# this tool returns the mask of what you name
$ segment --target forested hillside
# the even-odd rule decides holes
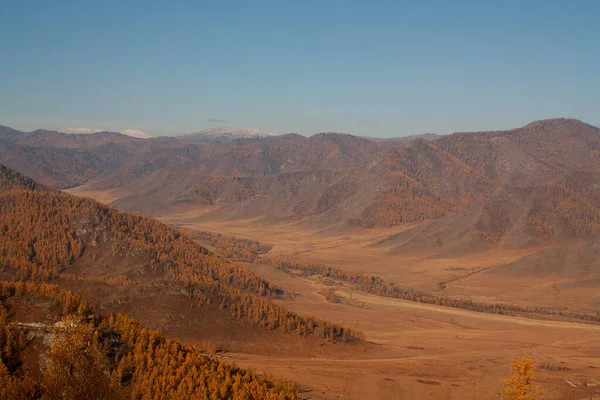
[[[201,349],[193,348],[165,338],[160,332],[145,327],[122,314],[94,315],[84,298],[51,284],[0,281],[0,398],[9,400],[55,398],[60,399],[90,399],[145,398],[168,399],[172,398],[223,399],[298,399],[298,389],[293,385],[273,382],[211,356],[203,354]],[[32,320],[37,316],[43,315],[43,320]]]
[[[361,340],[361,333],[327,322],[298,315],[268,301],[268,297],[277,295],[278,289],[245,268],[227,261],[211,253],[177,230],[149,218],[120,212],[89,199],[78,198],[52,189],[37,189],[29,179],[7,168],[2,168],[2,187],[13,187],[0,193],[0,234],[1,274],[4,278],[38,282],[57,281],[64,285],[85,286],[86,282],[96,299],[110,298],[120,291],[121,295],[115,302],[124,301],[144,288],[150,288],[158,284],[168,284],[182,291],[196,306],[217,307],[249,325],[303,335],[314,335],[329,341],[348,341]]]
[[[532,188],[548,184],[578,171],[597,176],[600,172],[600,129],[575,120],[555,119],[534,122],[521,128],[505,131],[462,133],[442,136],[428,141],[418,138],[404,143],[392,140],[380,141],[340,134],[324,133],[307,138],[294,134],[218,142],[213,141],[191,142],[176,138],[136,139],[117,134],[68,135],[47,131],[24,133],[5,128],[0,131],[0,161],[49,185],[60,187],[78,186],[82,192],[110,192],[113,205],[119,208],[154,215],[178,207],[212,207],[215,217],[240,218],[261,216],[270,220],[299,220],[310,217],[317,224],[350,224],[366,228],[395,225],[439,218],[462,210],[511,188]]]

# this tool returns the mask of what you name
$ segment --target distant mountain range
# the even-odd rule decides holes
[[[408,143],[412,141],[417,139],[421,139],[427,141],[433,140],[439,138],[441,135],[430,133],[426,133],[422,134],[397,137],[384,138],[370,137],[362,136],[360,137],[368,140],[379,141],[385,141],[399,143]]]
[[[179,137],[167,137],[139,140],[115,133],[102,132],[91,135],[70,135],[42,130],[26,133],[4,127],[0,128],[0,161],[44,183],[61,188],[80,186],[83,191],[111,191],[116,207],[154,215],[178,206],[213,206],[212,216],[222,218],[263,217],[268,220],[306,220],[318,225],[347,224],[360,227],[389,226],[443,218],[459,218],[460,213],[477,213],[479,219],[467,221],[462,217],[460,224],[473,224],[485,243],[501,243],[513,247],[549,240],[600,234],[600,222],[595,218],[599,206],[595,203],[600,184],[600,129],[574,119],[552,119],[532,123],[521,128],[504,131],[459,133],[438,137],[430,135],[403,140],[380,140],[333,133],[322,133],[307,138],[298,134],[270,135],[255,129],[219,128]],[[514,236],[510,241],[503,240],[508,233]]]
[[[183,140],[190,141],[209,141],[226,142],[238,139],[266,138],[272,136],[278,136],[278,134],[271,133],[267,133],[259,129],[243,127],[217,127],[175,136]],[[396,137],[384,138],[361,136],[363,139],[375,141],[386,141],[398,143],[407,143],[416,139],[433,140],[441,136],[440,135],[429,133],[424,134]],[[101,129],[85,128],[62,128],[55,131],[60,133],[77,135],[90,134],[94,134],[111,131]],[[130,137],[146,139],[154,137],[140,130],[130,129],[127,129],[116,132]]]
[[[57,132],[68,134],[93,134],[102,132],[106,132],[106,130],[99,129],[83,128],[65,128],[61,129],[58,129]],[[152,136],[145,133],[139,130],[131,129],[127,129],[117,132],[125,135],[136,138],[151,138]]]
[[[208,129],[183,135],[179,136],[184,140],[195,141],[211,140],[223,142],[239,139],[250,138],[263,138],[273,135],[254,128],[232,127],[218,127],[216,128]]]
[[[43,130],[26,133],[0,126],[0,162],[45,184],[59,188],[74,188],[73,193],[107,199],[119,209],[157,216],[183,210],[203,210],[198,219],[229,220],[253,218],[264,223],[293,222],[315,229],[332,229],[406,226],[401,232],[380,241],[393,253],[412,253],[450,258],[493,249],[527,249],[533,253],[494,271],[507,275],[528,274],[541,277],[558,273],[562,276],[581,276],[582,285],[600,281],[600,129],[574,119],[553,119],[534,122],[518,129],[487,132],[456,133],[439,137],[414,138],[408,142],[367,139],[344,134],[323,133],[308,137],[295,134],[239,138],[235,140],[191,140],[186,137],[162,137],[142,140],[116,133],[103,132],[87,135],[72,135]]]

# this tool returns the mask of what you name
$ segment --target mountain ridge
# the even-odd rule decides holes
[[[311,219],[316,225],[347,224],[362,227],[389,226],[444,217],[484,200],[507,187],[533,187],[550,183],[571,171],[586,171],[592,174],[600,173],[600,129],[574,119],[551,119],[533,122],[516,129],[483,132],[457,133],[427,140],[416,138],[406,143],[373,140],[345,134],[322,133],[307,137],[291,134],[267,137],[260,140],[249,139],[189,142],[178,138],[156,138],[140,141],[117,134],[76,135],[72,136],[43,131],[20,135],[11,130],[0,131],[0,160],[53,186],[64,187],[80,186],[82,190],[109,191],[118,195],[112,204],[123,209],[152,214],[176,205],[211,207],[215,210],[206,216],[234,218],[263,217],[266,221]]]
[[[328,322],[294,313],[268,300],[279,296],[278,288],[245,267],[228,261],[211,252],[178,230],[151,218],[127,213],[101,204],[89,198],[81,198],[50,188],[39,186],[29,178],[0,164],[0,227],[0,251],[4,256],[0,270],[0,279],[14,279],[39,282],[52,281],[83,296],[98,308],[107,311],[118,311],[132,302],[139,303],[130,313],[139,319],[155,326],[157,322],[150,319],[152,311],[143,301],[158,295],[172,297],[178,302],[186,303],[198,313],[190,304],[205,305],[205,311],[214,317],[213,324],[232,325],[231,318],[236,319],[248,330],[277,331],[300,335],[319,335],[326,340],[352,342],[360,339],[360,333]],[[194,325],[194,329],[211,330]],[[169,288],[157,292],[156,287]],[[233,329],[230,334],[235,336],[237,330]]]
[[[265,138],[271,136],[277,136],[255,128],[235,127],[217,127],[181,135],[177,136],[183,140],[194,141],[212,140],[224,142],[239,139],[250,139]]]
[[[63,128],[55,130],[61,133],[70,134],[93,134],[105,132],[111,132],[106,130],[101,129],[83,128]],[[144,139],[151,138],[152,136],[145,133],[139,130],[133,129],[124,129],[116,133],[118,133],[135,138]]]

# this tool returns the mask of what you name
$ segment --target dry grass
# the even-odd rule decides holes
[[[295,311],[334,321],[363,331],[370,343],[361,347],[334,346],[241,330],[235,339],[219,340],[230,326],[170,329],[167,334],[198,345],[198,338],[209,340],[215,347],[228,349],[227,357],[244,367],[298,381],[312,399],[426,399],[433,398],[456,399],[497,399],[513,356],[533,355],[544,362],[538,364],[538,375],[544,390],[556,399],[587,398],[600,395],[600,387],[582,383],[593,381],[600,366],[597,350],[600,346],[600,327],[566,322],[532,320],[472,312],[373,296],[341,286],[330,286],[323,280],[291,276],[266,265],[248,264],[249,268],[284,289],[287,294],[277,302]],[[575,279],[553,276],[541,281],[534,276],[494,275],[489,272],[541,250],[534,248],[523,250],[491,250],[450,258],[432,258],[432,253],[389,254],[389,248],[374,243],[404,228],[361,230],[316,230],[300,224],[266,225],[257,220],[229,221],[197,221],[203,214],[190,211],[162,216],[163,222],[188,224],[188,228],[221,233],[260,241],[274,246],[269,255],[297,256],[344,269],[378,274],[405,287],[413,287],[447,295],[469,296],[478,301],[501,301],[530,306],[548,304],[580,310],[589,310],[588,298],[577,297],[576,290],[562,290],[558,296],[554,284]],[[170,305],[145,318],[158,321]],[[135,312],[136,304],[128,304],[123,311]],[[445,282],[446,289],[440,289],[439,282]]]

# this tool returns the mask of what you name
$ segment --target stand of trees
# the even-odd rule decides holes
[[[193,286],[201,301],[219,302],[221,309],[226,309],[235,317],[242,318],[258,326],[306,335],[312,334],[328,341],[354,342],[363,340],[363,333],[325,321],[291,312],[269,301],[268,298],[277,296],[279,289],[246,268],[213,254],[176,229],[149,218],[118,211],[89,199],[80,198],[30,183],[27,178],[6,170],[0,183],[0,240],[0,270],[21,281],[49,282],[61,276],[68,279],[99,280],[112,284],[134,285],[131,279],[121,276],[97,278],[91,277],[78,277],[62,272],[65,268],[82,256],[86,248],[103,244],[117,244],[123,253],[134,252],[148,259],[152,272],[160,278]],[[248,241],[241,245],[236,245],[235,249],[249,248],[254,251],[267,251],[264,246]]]
[[[564,312],[542,309],[533,309],[498,303],[494,304],[474,302],[470,300],[448,298],[444,296],[437,296],[408,288],[402,288],[377,276],[353,271],[349,271],[303,260],[281,257],[266,257],[264,249],[271,248],[258,242],[207,232],[183,231],[192,237],[211,241],[216,250],[226,249],[224,256],[236,261],[266,264],[287,273],[305,276],[318,276],[355,285],[356,289],[375,295],[449,307],[464,309],[472,311],[508,315],[557,317],[574,319],[586,322],[600,323],[600,312],[594,315],[569,312]],[[262,253],[257,253],[252,249],[262,249]]]
[[[119,314],[111,314],[106,317],[94,316],[84,299],[55,285],[14,282],[0,282],[0,304],[10,313],[11,301],[24,299],[33,304],[51,301],[59,308],[57,315],[63,315],[62,322],[53,326],[32,326],[25,324],[18,325],[5,320],[0,323],[0,399],[39,399],[43,398],[60,399],[72,398],[105,399],[128,397],[132,399],[171,399],[175,398],[234,399],[298,399],[298,391],[296,385],[274,382],[215,358],[205,356],[197,349],[163,337],[158,331],[145,328],[130,318]],[[42,341],[26,332],[44,329],[47,337],[54,337],[41,365],[41,378],[34,379],[30,368],[23,365],[24,353],[43,346]]]
[[[375,295],[449,307],[464,309],[472,311],[508,315],[531,316],[565,317],[593,323],[600,323],[600,314],[585,314],[539,309],[532,309],[498,303],[494,304],[474,302],[470,300],[456,299],[440,296],[436,296],[428,293],[402,288],[377,276],[344,270],[306,261],[283,258],[264,258],[260,261],[288,273],[301,274],[305,276],[312,276],[317,275],[327,278],[352,284],[359,290]]]
[[[184,230],[184,233],[196,240],[201,240],[208,241],[215,249],[218,254],[223,257],[243,261],[252,262],[256,260],[261,256],[269,252],[273,247],[254,240],[246,239],[241,239],[212,232]]]

